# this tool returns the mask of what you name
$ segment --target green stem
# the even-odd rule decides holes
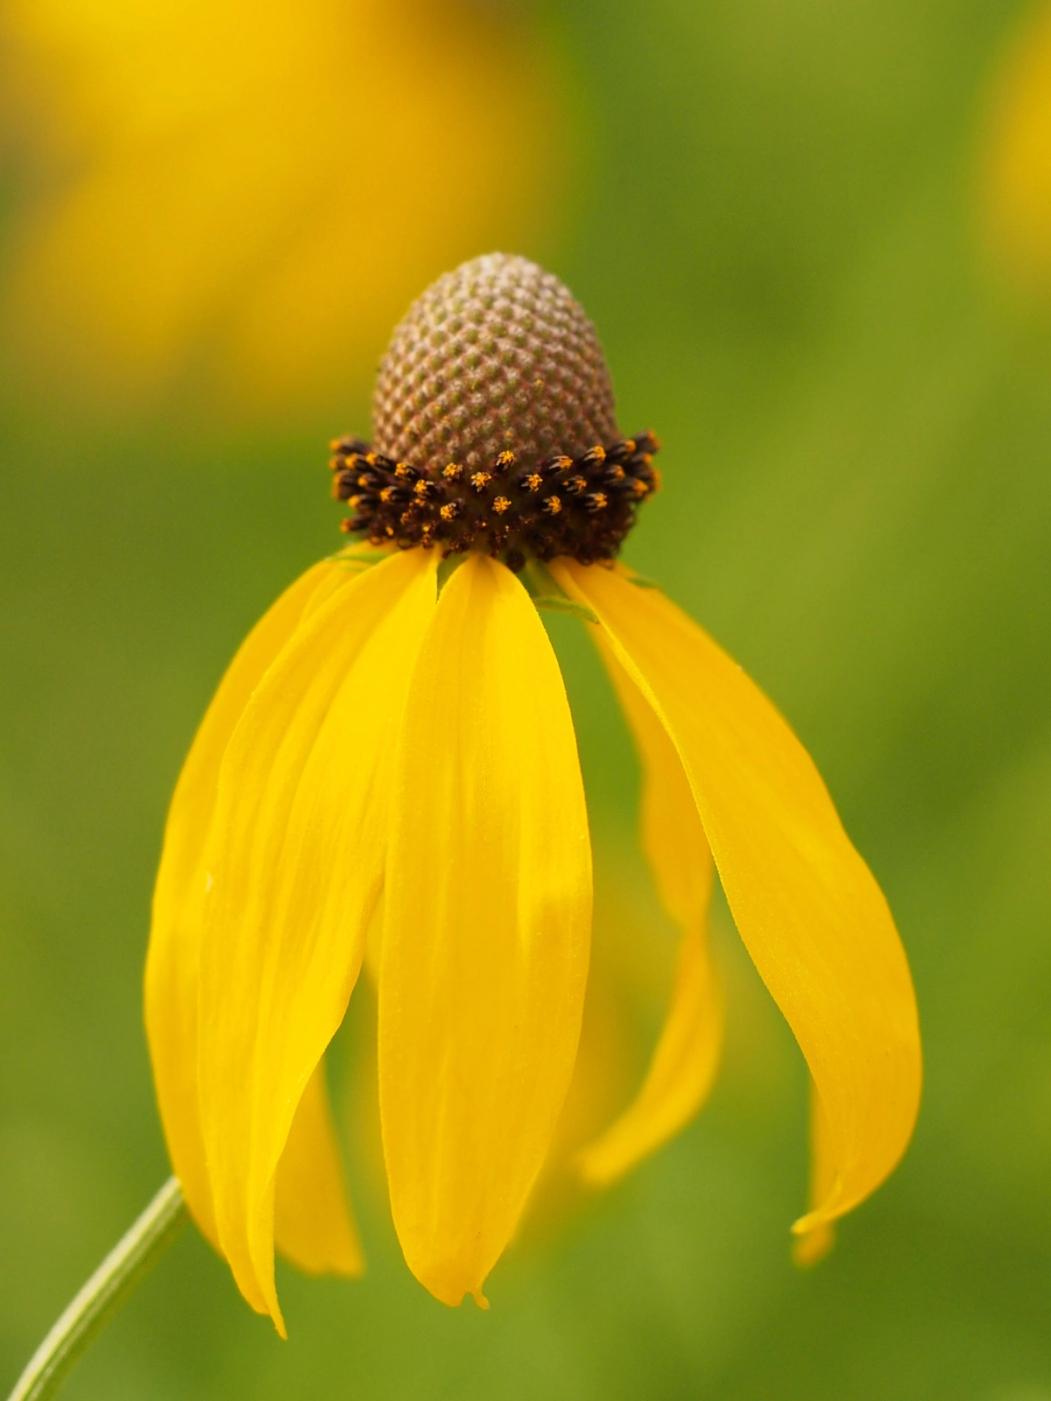
[[[130,1290],[149,1269],[176,1234],[186,1217],[181,1186],[173,1176],[167,1181],[70,1302],[33,1355],[7,1401],[40,1401],[55,1394],[63,1376]]]

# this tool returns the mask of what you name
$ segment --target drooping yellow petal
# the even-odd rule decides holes
[[[552,569],[563,588],[594,611],[616,656],[659,716],[682,761],[738,930],[768,988],[786,1017],[806,1057],[827,1126],[832,1177],[824,1199],[792,1228],[800,1235],[837,1218],[870,1194],[894,1168],[910,1138],[918,1107],[921,1065],[915,998],[905,957],[884,896],[845,833],[813,763],[778,712],[741,670],[708,636],[657,590],[637,587],[624,571],[561,562]]]
[[[364,933],[382,884],[390,758],[412,665],[435,604],[435,558],[421,551],[403,552],[348,578],[303,624],[255,692],[225,751],[207,861],[211,893],[206,904],[201,960],[198,1070],[202,1124],[219,1239],[243,1294],[283,1332],[273,1279],[274,1175],[299,1098],[342,1017],[360,965]]]
[[[810,1204],[817,1211],[833,1190],[836,1173],[836,1163],[828,1126],[817,1090],[811,1085],[810,1121],[811,1163]],[[835,1228],[831,1221],[824,1220],[796,1236],[792,1256],[799,1266],[814,1265],[827,1254],[834,1244]]]
[[[274,1229],[277,1249],[294,1264],[308,1273],[335,1273],[353,1277],[362,1275],[364,1259],[348,1201],[341,1160],[334,1129],[322,1062],[309,1080],[298,1107],[277,1169]]]
[[[453,573],[443,592],[412,683],[394,785],[379,985],[379,1075],[382,1130],[394,1221],[407,1262],[418,1279],[441,1301],[456,1306],[468,1292],[481,1302],[484,1279],[510,1239],[547,1150],[568,1085],[577,1048],[587,970],[591,909],[590,851],[583,791],[572,724],[561,675],[543,626],[525,590],[504,566],[474,555]]]
[[[199,729],[182,770],[170,807],[155,890],[145,980],[146,1025],[160,1111],[171,1160],[193,1217],[206,1236],[217,1244],[200,1128],[197,1091],[197,1002],[199,955],[205,893],[204,847],[214,808],[220,763],[232,732],[258,683],[293,633],[318,592],[346,577],[339,564],[326,560],[308,570],[277,601],[253,629],[233,659]]]
[[[723,1033],[723,1004],[708,946],[706,923],[712,880],[711,858],[697,811],[678,755],[652,710],[603,641],[599,648],[632,729],[643,765],[641,828],[643,844],[665,909],[682,930],[668,1012],[642,1087],[633,1101],[606,1131],[578,1155],[577,1168],[585,1180],[599,1187],[610,1183],[678,1133],[698,1111],[710,1089],[717,1068]]]
[[[682,763],[662,724],[601,634],[596,635],[598,648],[629,725],[641,759],[643,774],[640,804],[640,829],[643,848],[652,872],[660,899],[669,916],[682,928],[705,926],[712,888],[712,860],[704,832]]]
[[[722,1001],[704,934],[694,927],[685,932],[681,940],[668,1013],[641,1089],[622,1115],[595,1141],[579,1154],[576,1165],[582,1177],[593,1186],[607,1186],[675,1136],[695,1116],[709,1093],[718,1064],[723,1025]]]

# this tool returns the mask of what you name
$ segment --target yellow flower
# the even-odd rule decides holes
[[[504,7],[463,0],[345,0],[298,0],[120,3],[110,0],[11,0],[0,22],[6,61],[0,110],[27,171],[3,299],[23,369],[63,375],[66,394],[84,386],[125,406],[132,394],[147,396],[195,371],[216,387],[215,403],[287,412],[290,404],[331,404],[416,288],[451,260],[508,235],[528,239],[551,222],[566,139],[553,125],[551,61],[537,29]]]
[[[677,973],[664,1028],[639,1095],[577,1161],[586,1181],[608,1183],[677,1131],[702,1102],[717,1066],[722,1003],[709,959],[705,920],[715,864],[742,939],[805,1054],[815,1090],[815,1161],[812,1209],[793,1228],[812,1244],[886,1178],[907,1145],[917,1109],[921,1069],[915,1005],[907,964],[884,897],[845,833],[812,762],[769,701],[697,625],[613,558],[656,479],[653,436],[621,437],[603,357],[592,327],[562,284],[525,260],[492,254],[443,277],[418,301],[395,334],[376,383],[373,448],[348,438],[332,444],[333,481],[361,543],[307,571],[266,614],[236,656],[199,731],[174,797],[159,874],[147,974],[147,1019],[160,1105],[173,1162],[198,1225],[226,1257],[247,1300],[283,1328],[274,1285],[274,1245],[306,1269],[357,1273],[362,1261],[341,1180],[320,1067],[368,951],[378,989],[378,1079],[383,1148],[395,1227],[410,1270],[442,1302],[476,1297],[515,1230],[551,1144],[574,1069],[588,974],[592,889],[588,824],[572,721],[560,672],[536,605],[562,606],[585,617],[637,741],[645,776],[641,836],[663,903],[681,931]]]
[[[982,206],[987,234],[992,251],[1020,290],[1046,298],[1051,296],[1051,4],[1044,0],[1029,11],[996,68],[982,132]]]

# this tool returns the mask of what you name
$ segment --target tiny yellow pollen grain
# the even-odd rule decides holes
[[[499,514],[505,513],[511,506],[511,502],[508,497],[501,495],[496,498],[493,503],[493,510]]]
[[[481,491],[488,485],[491,480],[491,473],[481,470],[474,473],[470,479],[472,485],[476,490]]]
[[[450,462],[443,470],[443,477],[448,480],[454,480],[459,478],[462,474],[462,467],[456,463]]]
[[[496,462],[498,466],[503,467],[512,465],[515,461],[515,453],[511,450],[504,450],[497,457]]]
[[[392,498],[393,492],[393,488],[388,486],[383,488],[379,493],[380,499],[383,503],[389,503]]]
[[[525,480],[525,485],[530,492],[534,492],[538,490],[542,484],[542,477],[537,473],[530,473]]]
[[[414,488],[414,493],[421,498],[426,496],[429,488],[429,483],[424,479],[417,481]]]
[[[440,508],[440,515],[442,519],[448,521],[454,519],[457,513],[457,508],[455,503],[447,503]]]

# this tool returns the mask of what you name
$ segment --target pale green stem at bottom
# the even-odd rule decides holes
[[[70,1302],[34,1354],[7,1401],[40,1401],[55,1394],[66,1372],[130,1290],[149,1269],[176,1234],[187,1217],[180,1183],[173,1177],[167,1181]]]

